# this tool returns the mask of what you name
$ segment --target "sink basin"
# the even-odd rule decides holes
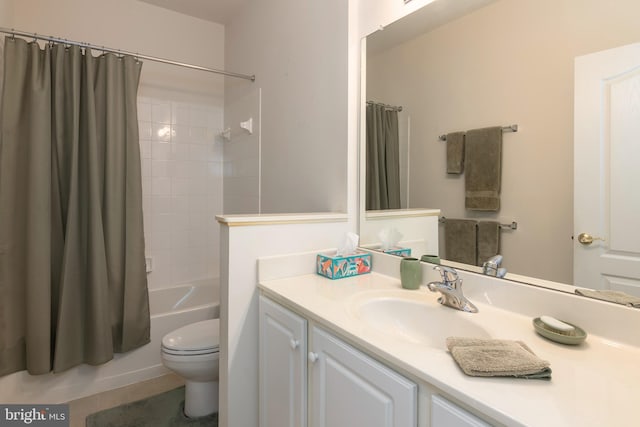
[[[437,303],[436,296],[425,292],[398,290],[396,291],[368,292],[360,295],[353,300],[351,306],[353,315],[375,330],[402,340],[438,348],[446,348],[445,339],[450,336],[458,336],[482,338],[490,338],[489,333],[474,321],[473,317],[478,315],[453,309]]]

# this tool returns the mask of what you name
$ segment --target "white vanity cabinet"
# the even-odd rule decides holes
[[[330,333],[315,326],[309,326],[310,342],[306,340],[307,320],[265,297],[260,296],[260,389],[259,398],[261,427],[305,426],[314,427],[417,427],[417,388],[416,384],[356,349]],[[308,419],[305,415],[309,407]]]
[[[260,296],[259,307],[259,426],[264,427],[298,427],[305,426],[307,421],[307,401],[306,397],[307,383],[307,321],[301,317],[264,297]]]
[[[327,332],[317,327],[312,327],[311,332],[312,345],[309,352],[310,370],[309,404],[310,408],[310,427],[351,427],[356,426],[379,427],[415,427],[417,423],[417,385]]]
[[[431,395],[431,427],[491,427],[491,425],[450,401],[438,395]]]

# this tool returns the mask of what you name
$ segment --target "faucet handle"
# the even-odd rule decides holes
[[[456,270],[450,267],[442,266],[434,266],[434,270],[436,270],[440,272],[442,279],[445,283],[449,283],[456,282],[458,279],[458,274]]]

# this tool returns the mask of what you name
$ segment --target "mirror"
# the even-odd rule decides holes
[[[501,253],[510,276],[522,281],[524,276],[573,285],[574,91],[574,58],[640,41],[640,27],[637,23],[640,5],[636,0],[605,1],[557,0],[499,0],[486,2],[480,8],[435,24],[425,7],[368,36],[366,40],[366,84],[362,102],[372,101],[403,109],[399,112],[401,208],[439,208],[444,217],[499,221],[504,224],[518,222],[517,230],[503,229],[501,233]],[[464,210],[464,176],[446,174],[446,144],[437,137],[447,133],[491,126],[507,126],[518,124],[518,132],[503,133],[501,207],[497,213]],[[434,4],[444,4],[455,0],[437,0]],[[445,228],[441,225],[439,231],[442,237]]]

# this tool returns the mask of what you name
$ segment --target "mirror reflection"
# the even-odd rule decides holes
[[[367,159],[366,209],[438,208],[447,221],[469,220],[497,225],[501,266],[510,273],[570,284],[574,283],[574,251],[595,252],[597,247],[611,246],[611,242],[594,241],[589,248],[577,241],[579,232],[611,240],[615,233],[611,225],[598,229],[581,229],[580,210],[574,215],[574,183],[591,182],[590,171],[574,163],[574,121],[578,112],[574,105],[574,64],[577,57],[640,42],[640,3],[634,0],[607,1],[555,0],[499,0],[421,33],[416,30],[417,11],[366,38]],[[502,132],[498,154],[500,161],[499,203],[496,210],[469,210],[464,172],[453,173],[447,157],[447,142],[439,138],[491,127],[507,127],[518,124],[517,132]],[[640,177],[626,171],[620,178],[596,177],[594,183],[613,186],[623,182],[640,182]],[[608,286],[640,295],[637,278],[625,279]],[[626,154],[634,160],[617,170],[640,169],[637,137],[634,151]],[[634,226],[629,217],[622,215],[615,220],[615,228],[629,232]],[[439,226],[441,259],[447,254],[445,223]],[[624,93],[640,93],[638,80],[630,79]],[[634,245],[624,248],[625,256],[640,251]],[[487,259],[478,259],[476,254],[475,262],[467,261],[469,265],[481,265]],[[518,227],[499,227],[516,222]],[[612,117],[618,109],[612,107],[609,112]],[[576,159],[580,159],[580,149],[576,147]],[[581,281],[578,286],[591,286]]]

